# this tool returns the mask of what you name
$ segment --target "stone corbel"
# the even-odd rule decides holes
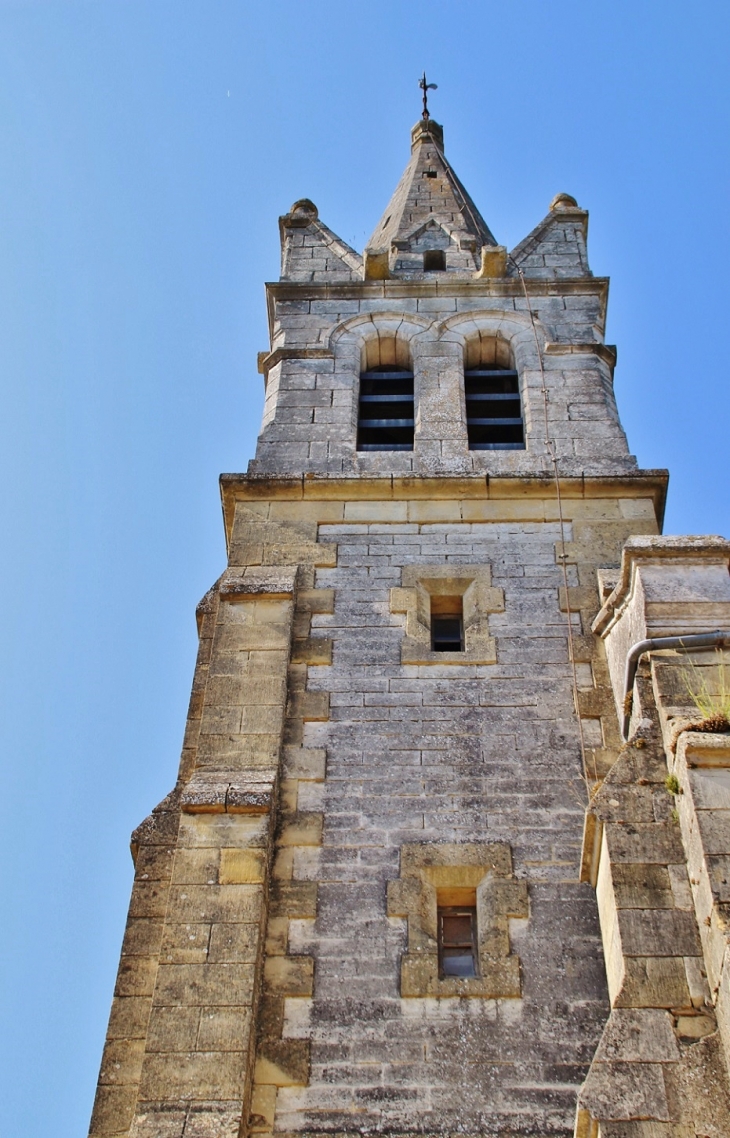
[[[296,586],[299,571],[298,566],[282,566],[262,568],[227,569],[220,578],[218,584],[220,596],[229,600],[247,597],[278,597],[292,595]]]
[[[334,354],[330,348],[314,348],[301,346],[287,348],[279,347],[269,351],[262,351],[257,353],[257,367],[258,373],[264,376],[265,386],[268,381],[268,375],[269,371],[283,361],[309,359],[332,359]]]

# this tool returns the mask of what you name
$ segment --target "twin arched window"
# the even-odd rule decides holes
[[[464,384],[468,446],[470,450],[504,450],[525,448],[524,430],[518,376],[508,343],[495,335],[468,341],[465,355]],[[412,451],[414,446],[415,411],[414,406],[414,375],[405,347],[394,336],[369,342],[365,349],[360,381],[358,412],[357,447],[358,451]]]

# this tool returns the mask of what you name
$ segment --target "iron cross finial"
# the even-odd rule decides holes
[[[422,117],[427,121],[430,117],[427,101],[429,89],[437,89],[437,84],[433,83],[427,83],[425,70],[422,77],[419,81],[419,86],[423,92],[423,108]]]

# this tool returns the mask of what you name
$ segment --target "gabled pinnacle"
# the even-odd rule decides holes
[[[444,249],[447,268],[473,271],[479,264],[479,256],[482,246],[496,246],[496,241],[471,199],[444,156],[442,127],[431,119],[421,119],[411,130],[412,150],[411,159],[385,211],[366,248],[366,252],[385,260],[387,255],[390,271],[417,271],[424,269],[423,255],[426,250]]]

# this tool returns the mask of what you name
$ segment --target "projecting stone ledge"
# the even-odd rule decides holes
[[[221,775],[196,774],[181,793],[181,809],[187,813],[266,813],[271,810],[277,773],[272,771],[269,777],[265,777],[265,772],[256,771],[256,779],[233,779],[229,776]]]

